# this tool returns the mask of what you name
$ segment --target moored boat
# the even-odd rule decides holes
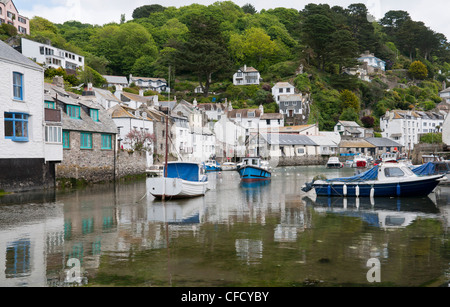
[[[341,168],[345,165],[341,162],[340,162],[338,157],[330,157],[326,165],[328,167],[326,168],[330,168],[334,169],[337,168]]]
[[[219,163],[215,160],[208,160],[204,162],[206,172],[210,172],[221,171],[222,169]]]
[[[354,160],[353,167],[360,168],[366,168],[368,166],[368,162],[366,158],[364,156],[358,155],[360,156],[355,156]]]
[[[224,171],[237,170],[237,166],[236,163],[232,162],[226,162],[222,163],[222,170]]]
[[[149,179],[149,193],[158,198],[187,198],[205,195],[208,182],[207,177],[204,173],[204,169],[201,164],[188,162],[167,162],[167,174],[166,172],[166,168],[164,168],[162,177],[152,178]]]
[[[239,172],[241,180],[246,182],[266,180],[271,180],[271,173],[269,164],[265,161],[259,158],[244,158],[240,164],[237,170]]]
[[[441,181],[445,181],[447,179],[443,174],[426,176],[418,176],[405,163],[382,163],[369,170],[353,177],[318,180],[306,184],[302,189],[306,193],[314,188],[317,195],[322,196],[365,197],[394,197],[399,196],[404,197],[425,196],[431,193]]]

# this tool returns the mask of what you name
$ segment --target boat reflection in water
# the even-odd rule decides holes
[[[360,218],[371,226],[383,228],[402,228],[408,226],[419,217],[433,218],[438,219],[440,216],[440,211],[429,197],[418,198],[413,202],[407,201],[401,198],[336,198],[319,196],[314,200],[308,196],[303,198],[307,205],[312,206],[316,212],[328,213]]]

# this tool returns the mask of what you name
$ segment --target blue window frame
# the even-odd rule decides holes
[[[28,132],[28,119],[29,115],[24,113],[14,113],[4,112],[4,122],[5,138],[10,139],[14,141],[20,141],[25,142],[29,141]]]
[[[80,106],[68,105],[66,107],[66,111],[70,118],[79,119],[81,119],[81,114],[80,116],[81,110]]]
[[[80,148],[83,149],[92,149],[92,133],[81,132],[80,135]]]
[[[64,130],[63,131],[63,148],[70,149],[70,131]]]
[[[97,109],[90,109],[90,116],[94,121],[98,122],[99,120],[99,112],[98,114],[99,110]]]
[[[19,100],[23,100],[23,74],[22,74],[18,72],[13,72],[13,93],[14,99]]]
[[[102,134],[101,137],[101,149],[112,149],[112,135],[110,134]]]

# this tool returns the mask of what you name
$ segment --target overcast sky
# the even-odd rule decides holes
[[[204,5],[212,4],[218,0],[100,0],[13,0],[20,14],[30,18],[37,16],[43,17],[54,23],[62,23],[69,20],[76,20],[85,23],[102,25],[111,22],[119,22],[121,14],[125,14],[126,20],[130,20],[134,9],[143,5],[152,4],[159,4],[166,7],[170,6],[179,7],[196,3]],[[302,10],[307,3],[326,3],[331,6],[338,5],[346,8],[353,3],[364,3],[372,14],[378,19],[382,18],[387,11],[394,10],[403,10],[408,12],[414,21],[422,21],[433,30],[444,34],[450,40],[450,28],[448,20],[448,13],[450,9],[450,1],[446,0],[324,0],[320,1],[310,0],[234,0],[233,2],[240,6],[250,3],[258,10],[280,7],[291,8]]]

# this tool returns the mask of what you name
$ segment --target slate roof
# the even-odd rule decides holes
[[[266,140],[268,144],[273,145],[289,145],[291,146],[298,145],[317,146],[317,144],[307,136],[303,135],[293,134],[261,134],[262,137]]]
[[[81,99],[76,99],[70,96],[69,93],[53,84],[44,83],[44,88],[47,92],[46,94],[52,97],[55,101],[57,100],[59,107],[63,109],[62,116],[62,125],[64,130],[83,131],[90,132],[116,134],[118,131],[114,122],[103,107],[95,101],[87,98]],[[81,111],[80,113],[81,119],[75,119],[68,116],[65,106],[68,104],[81,106]],[[86,111],[90,109],[88,108],[98,109],[99,117],[99,121],[95,122]]]
[[[388,138],[380,138],[373,137],[369,138],[366,138],[365,140],[370,143],[376,146],[377,147],[403,147],[402,145]]]
[[[250,118],[260,118],[261,113],[260,109],[234,109],[230,111],[228,111],[228,117],[231,118],[235,118],[237,117],[236,114],[241,114],[241,118],[249,118],[248,115],[249,112],[255,112],[255,116]]]
[[[36,70],[44,71],[43,68],[28,58],[23,55],[19,52],[7,44],[0,40],[0,60],[2,60],[8,62],[12,62],[19,65]]]
[[[128,81],[126,77],[124,76],[116,76],[108,75],[104,75],[102,76],[106,79],[107,83],[114,84],[128,84]]]

